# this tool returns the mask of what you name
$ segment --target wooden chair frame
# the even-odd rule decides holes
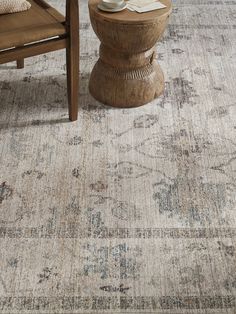
[[[78,103],[79,93],[78,89],[79,85],[79,9],[78,0],[66,0],[66,18],[64,18],[53,8],[49,4],[43,0],[33,0],[51,13],[52,14],[59,16],[60,21],[66,28],[66,33],[65,35],[50,39],[50,38],[39,42],[27,44],[23,46],[0,51],[0,64],[1,64],[13,61],[17,61],[17,68],[23,68],[25,58],[50,52],[66,48],[67,80],[68,99],[69,113],[69,117],[71,121],[77,120],[78,112]]]

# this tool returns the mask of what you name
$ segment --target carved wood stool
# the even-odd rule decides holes
[[[89,0],[89,9],[91,22],[94,30],[101,42],[100,51],[100,57],[93,70],[90,78],[89,89],[94,98],[107,105],[118,107],[135,107],[143,105],[151,101],[155,98],[161,95],[164,89],[164,78],[163,73],[155,58],[155,45],[165,30],[172,7],[171,0],[161,0],[167,7],[163,9],[141,14],[127,10],[117,13],[106,13],[101,11],[96,7],[101,0]]]

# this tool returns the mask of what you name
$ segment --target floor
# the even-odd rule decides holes
[[[232,0],[173,0],[174,10],[167,30],[157,49],[160,63],[165,74],[165,95],[146,106],[134,109],[113,109],[98,103],[88,93],[89,74],[98,56],[99,44],[89,22],[87,1],[81,0],[81,75],[79,120],[74,123],[68,122],[66,92],[65,55],[63,51],[28,59],[24,70],[16,70],[13,63],[0,66],[0,260],[0,314],[28,313],[33,314],[130,313],[181,314],[234,314],[236,310],[235,298],[236,294],[236,143],[235,34],[236,1]],[[66,2],[62,0],[50,0],[62,12]]]

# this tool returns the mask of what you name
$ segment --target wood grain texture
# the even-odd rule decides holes
[[[71,121],[77,120],[78,113],[79,83],[79,13],[78,0],[68,0],[66,6],[66,25],[69,36],[68,41],[66,54],[67,62],[67,85],[68,95],[69,113],[69,117]]]
[[[17,62],[17,69],[21,69],[24,68],[24,59],[18,59]]]
[[[136,23],[140,24],[153,23],[154,20],[157,20],[161,18],[166,15],[168,16],[170,14],[171,8],[171,0],[161,0],[161,4],[162,3],[167,6],[166,7],[165,9],[157,10],[149,12],[142,14],[136,12],[132,12],[127,9],[123,11],[113,14],[104,12],[104,11],[99,10],[97,6],[100,1],[98,0],[90,0],[89,3],[89,7],[93,12],[95,14],[99,16],[99,18],[108,21],[110,21],[123,24],[131,24]]]
[[[46,53],[62,49],[67,47],[67,39],[65,38],[54,38],[54,39],[42,42],[32,44],[22,47],[20,47],[0,52],[0,64],[4,64],[5,63],[14,61],[19,59],[26,58]]]
[[[65,18],[56,10],[49,6],[45,6],[44,2],[37,0],[37,4],[34,0],[30,0],[31,6],[30,10],[12,14],[6,14],[0,16],[0,50],[9,48],[22,46],[34,42],[47,39],[51,37],[58,36],[62,36],[66,34],[65,26],[62,24],[65,22]]]
[[[161,94],[164,88],[164,77],[161,69],[155,59],[155,45],[162,35],[166,27],[170,13],[172,8],[170,0],[164,0],[162,1],[167,7],[161,10],[140,14],[126,10],[115,14],[110,14],[100,11],[97,7],[99,0],[89,0],[89,6],[90,18],[94,30],[101,42],[100,51],[100,57],[91,74],[89,88],[91,93],[96,99],[105,104],[117,107],[134,107],[146,104]]]
[[[68,91],[69,117],[71,121],[76,121],[78,113],[78,96],[79,74],[79,11],[78,0],[66,0],[66,18],[60,13],[43,0],[29,0],[31,4],[31,8],[26,12],[22,12],[14,14],[0,15],[0,64],[17,60],[17,68],[20,69],[24,67],[24,58],[30,57],[61,49],[66,48],[67,60],[67,75]]]

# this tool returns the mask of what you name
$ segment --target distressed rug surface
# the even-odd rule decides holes
[[[129,313],[169,313],[173,314],[208,313],[236,313],[236,139],[236,101],[235,76],[236,0],[177,0],[169,26],[158,48],[160,63],[165,73],[166,87],[164,96],[143,107],[122,110],[105,107],[94,100],[88,93],[88,77],[98,56],[98,41],[90,25],[86,1],[81,1],[81,80],[79,121],[74,123],[68,122],[65,67],[65,52],[62,51],[28,59],[24,70],[16,70],[13,63],[0,66],[0,287],[0,314],[28,313],[32,314]],[[63,12],[66,1],[55,0],[50,2]]]

